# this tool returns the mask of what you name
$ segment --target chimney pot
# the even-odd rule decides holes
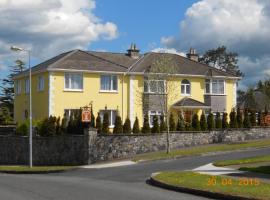
[[[196,54],[196,49],[192,48],[190,48],[188,55],[187,53],[187,58],[189,58],[191,60],[198,62],[199,58],[198,54]]]
[[[139,54],[140,50],[136,48],[136,44],[135,43],[131,43],[130,47],[127,51],[128,53],[126,54],[132,58],[136,59],[139,58]]]

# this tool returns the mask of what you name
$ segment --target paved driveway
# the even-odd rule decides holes
[[[0,174],[0,200],[25,200],[40,199],[45,200],[49,199],[66,200],[83,200],[87,199],[94,200],[140,200],[144,199],[155,200],[169,200],[173,199],[178,200],[190,200],[205,199],[207,198],[198,197],[188,194],[174,192],[156,188],[146,184],[146,180],[152,172],[167,170],[183,170],[190,169],[218,160],[238,158],[260,155],[269,155],[270,148],[264,148],[245,151],[239,151],[216,155],[210,155],[189,157],[175,160],[166,160],[142,163],[134,165],[113,168],[93,169],[81,169],[64,173],[41,175],[20,175]]]

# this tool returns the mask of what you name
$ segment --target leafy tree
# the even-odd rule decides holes
[[[101,134],[102,130],[102,124],[100,115],[98,112],[98,115],[96,119],[96,125],[97,133],[100,134]]]
[[[131,134],[131,122],[129,118],[127,117],[123,126],[123,133],[127,134]]]
[[[234,109],[233,109],[230,114],[230,128],[238,128],[237,120],[236,117],[236,113]]]
[[[122,120],[120,116],[118,114],[115,119],[115,123],[113,131],[114,134],[122,134],[123,133],[123,129]]]
[[[213,130],[215,126],[214,121],[214,117],[212,113],[210,113],[207,118],[207,126],[209,131],[212,131]]]
[[[182,114],[180,114],[178,118],[178,120],[176,130],[179,131],[184,131],[185,129],[185,125],[184,120]]]
[[[228,52],[226,47],[224,46],[220,46],[215,49],[211,49],[207,51],[206,52],[199,60],[199,62],[218,68],[227,72],[232,73],[238,76],[243,76],[243,73],[239,70],[239,66],[237,65],[238,61],[238,54],[233,52]]]
[[[11,123],[13,118],[14,96],[14,83],[13,76],[18,73],[23,71],[25,68],[25,64],[24,62],[20,60],[16,60],[15,63],[15,65],[10,68],[10,73],[6,78],[2,79],[2,83],[0,86],[1,89],[0,98],[1,107],[6,107],[8,110],[9,117],[4,115],[6,117],[5,120],[6,122]]]
[[[4,106],[2,107],[0,107],[0,124],[10,124],[13,120],[10,112],[8,108],[9,107]]]
[[[151,133],[151,131],[149,123],[149,119],[148,114],[145,114],[144,116],[144,120],[142,129],[142,133],[147,134]]]
[[[250,120],[251,126],[256,126],[257,125],[256,120],[256,114],[254,110],[251,110],[250,116]]]
[[[215,128],[217,129],[221,129],[222,127],[222,121],[220,115],[220,113],[218,112],[216,113],[215,124]]]
[[[138,116],[136,116],[133,126],[132,132],[134,133],[132,134],[136,134],[140,133],[139,121],[137,117]]]
[[[200,127],[202,131],[206,131],[207,129],[207,123],[206,118],[204,112],[203,112],[200,117]]]
[[[228,114],[227,113],[223,113],[222,120],[222,129],[227,129],[229,127],[228,120]]]
[[[169,119],[169,131],[176,131],[176,126],[173,114],[171,112]]]
[[[151,130],[151,133],[160,133],[160,128],[158,120],[158,116],[155,115],[153,118],[153,126]]]
[[[167,131],[167,125],[164,119],[164,115],[161,115],[160,120],[160,132],[162,133],[166,131]]]
[[[244,115],[244,119],[243,124],[244,128],[250,128],[251,126],[250,117],[249,116],[248,109],[245,109]]]
[[[236,114],[238,128],[242,128],[243,127],[243,123],[242,114],[239,107],[237,109],[237,116]]]
[[[194,115],[193,113],[192,120],[192,129],[195,131],[200,131],[200,125],[199,118],[196,112]]]
[[[103,121],[102,132],[104,134],[109,134],[109,113],[107,112],[105,112],[103,117]]]

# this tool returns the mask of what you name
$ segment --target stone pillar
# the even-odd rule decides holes
[[[85,153],[86,151],[86,162],[87,164],[91,164],[91,163],[95,162],[97,155],[96,146],[97,134],[97,130],[94,128],[88,128],[84,129],[84,134],[86,139],[85,143],[86,141]]]

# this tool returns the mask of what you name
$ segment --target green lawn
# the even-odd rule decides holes
[[[238,179],[222,176],[215,176],[205,175],[197,173],[191,172],[163,172],[155,176],[154,179],[167,184],[200,190],[220,193],[245,197],[251,198],[262,199],[270,199],[270,184],[259,182],[255,182],[255,179],[253,179],[253,182],[246,182],[249,184],[245,184]],[[216,180],[216,184],[209,184],[211,180]]]
[[[220,161],[214,163],[215,166],[222,166],[237,165],[246,164],[257,163],[266,162],[270,162],[270,156],[255,156],[257,157],[253,157],[241,159],[230,160]]]
[[[205,153],[215,152],[222,151],[230,151],[248,148],[263,147],[269,146],[270,145],[270,141],[269,139],[267,140],[263,140],[249,141],[241,143],[233,144],[224,144],[210,145],[195,147],[185,149],[173,150],[172,150],[170,154],[168,154],[164,151],[155,152],[151,153],[141,154],[134,156],[133,161],[155,160],[162,159],[168,159],[180,157],[184,156],[199,155]]]
[[[59,171],[73,169],[76,167],[72,166],[34,166],[31,168],[28,166],[0,166],[0,171],[4,172],[8,171],[6,172],[48,172]]]
[[[270,166],[260,166],[258,167],[243,167],[239,168],[239,170],[253,172],[261,173],[266,174],[270,174]]]

